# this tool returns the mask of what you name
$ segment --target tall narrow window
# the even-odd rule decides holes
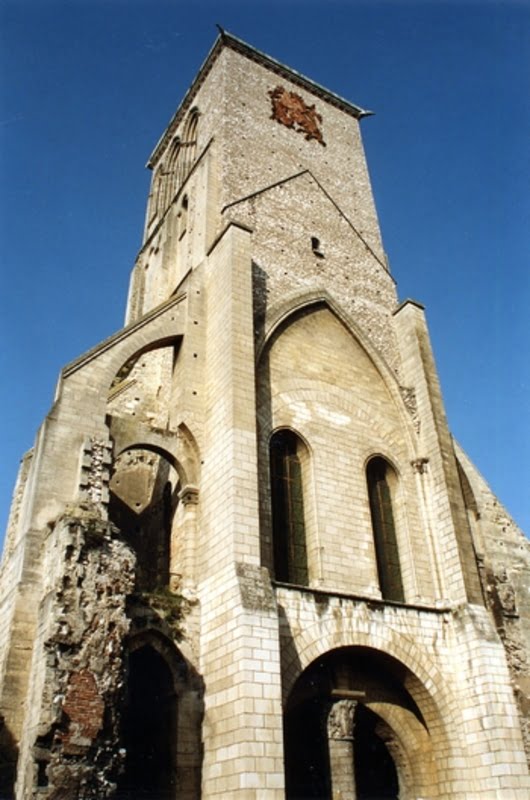
[[[184,149],[182,168],[181,180],[184,180],[193,165],[196,157],[197,141],[197,131],[199,116],[199,111],[194,107],[190,112],[184,128],[182,144]]]
[[[152,192],[151,196],[149,220],[150,222],[156,217],[161,214],[162,210],[164,189],[163,182],[164,184],[164,167],[163,166],[159,166],[153,178],[152,185]]]
[[[292,431],[282,430],[274,433],[270,443],[270,460],[273,540],[274,574],[277,580],[300,585],[308,585],[308,572],[303,489],[303,480],[301,456],[302,442]]]
[[[184,195],[181,204],[178,214],[178,238],[179,240],[183,238],[187,231],[188,213],[188,208],[189,204],[187,195]]]
[[[179,170],[182,159],[182,148],[180,139],[177,136],[172,142],[167,161],[167,178],[165,200],[165,208],[167,208],[172,202],[180,184]]]
[[[396,476],[391,466],[381,457],[372,458],[367,467],[367,480],[378,573],[381,591],[384,599],[404,602],[404,595],[392,504],[392,497],[391,484]]]

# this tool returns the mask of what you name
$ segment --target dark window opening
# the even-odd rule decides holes
[[[380,588],[384,599],[403,602],[404,595],[392,503],[391,489],[389,480],[391,473],[391,467],[383,458],[377,457],[368,462],[367,475],[368,490]]]
[[[49,781],[47,773],[48,761],[44,760],[37,760],[36,764],[37,766],[37,787],[42,788],[49,786]]]
[[[188,211],[188,198],[186,194],[182,200],[181,207],[179,213],[179,231],[178,236],[179,240],[183,238],[187,231]]]
[[[320,240],[316,237],[311,237],[311,245],[314,256],[315,255],[320,258],[324,258],[324,255],[321,249]]]
[[[304,506],[302,465],[300,457],[301,441],[292,431],[283,430],[274,434],[270,443],[270,459],[272,514],[274,574],[276,580],[301,585],[308,585],[308,572]]]

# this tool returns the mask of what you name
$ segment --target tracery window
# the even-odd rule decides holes
[[[276,580],[301,585],[308,585],[308,570],[304,498],[302,454],[305,446],[299,437],[292,431],[284,429],[273,434],[270,443],[270,464],[272,515],[274,575]]]
[[[182,151],[180,138],[176,136],[171,145],[167,161],[165,203],[165,209],[169,206],[178,189],[180,183],[179,176],[179,168],[182,157]]]
[[[199,116],[198,109],[193,108],[190,112],[184,128],[182,139],[182,147],[183,151],[181,181],[182,182],[185,178],[195,162],[197,145],[197,132]]]
[[[391,465],[382,457],[374,457],[368,463],[366,472],[371,516],[379,581],[383,599],[404,602],[404,595],[393,507],[393,489],[396,484],[397,477]]]
[[[197,133],[199,114],[198,109],[194,108],[190,112],[183,129],[182,136],[176,136],[169,147],[165,167],[161,167],[161,174],[164,178],[164,190],[159,193],[158,212],[162,214],[169,207],[188,175],[196,159],[197,141]]]

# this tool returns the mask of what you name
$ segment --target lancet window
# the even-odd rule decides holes
[[[304,483],[303,456],[306,449],[302,441],[293,431],[284,429],[273,434],[270,443],[270,461],[274,573],[276,580],[301,585],[308,585],[308,569],[304,498]]]
[[[384,599],[403,602],[404,595],[393,506],[393,496],[397,480],[395,472],[389,463],[383,457],[374,457],[368,463],[366,472],[371,516],[377,564],[377,568],[381,592]]]

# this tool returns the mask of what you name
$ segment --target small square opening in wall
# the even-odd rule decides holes
[[[324,258],[324,254],[322,251],[320,242],[319,238],[315,237],[311,237],[311,247],[314,255],[320,258]]]

